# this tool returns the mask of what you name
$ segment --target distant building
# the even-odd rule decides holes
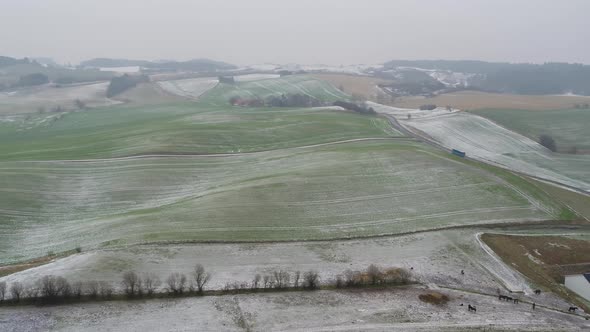
[[[573,275],[565,275],[565,286],[569,289],[590,302],[590,272],[588,273]]]

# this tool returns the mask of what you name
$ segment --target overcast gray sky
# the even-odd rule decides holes
[[[378,63],[393,59],[472,59],[529,62],[560,61],[590,63],[590,0],[313,0],[16,0],[0,0],[0,54],[12,56],[50,56],[61,62],[68,61],[74,62],[95,57],[154,59],[187,59],[204,57],[242,64],[273,62],[278,63],[335,64]]]

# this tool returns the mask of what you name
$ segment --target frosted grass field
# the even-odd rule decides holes
[[[191,99],[197,99],[206,92],[211,89],[215,87],[218,83],[217,78],[205,77],[207,78],[196,78],[176,80],[166,81],[162,81],[156,82],[160,87],[167,92],[172,94]]]
[[[88,249],[106,245],[175,241],[265,241],[325,239],[389,234],[457,225],[557,218],[563,210],[547,197],[518,181],[493,175],[478,168],[460,163],[421,144],[403,141],[359,142],[224,157],[171,157],[79,162],[1,162],[0,170],[0,264],[46,255],[48,251],[61,252],[82,246]]]
[[[51,121],[52,114],[36,115],[27,120],[21,118],[8,122],[0,122],[0,160],[41,160],[106,158],[145,154],[195,154],[251,152],[369,137],[383,138],[402,135],[390,127],[385,119],[344,112],[319,109],[267,109],[221,108],[188,102],[172,104],[114,107],[68,114],[58,121]]]
[[[487,118],[505,127],[517,132],[534,140],[538,140],[540,134],[549,134],[555,139],[559,152],[567,152],[574,146],[580,151],[590,152],[590,132],[588,125],[590,122],[590,110],[586,109],[537,110],[533,111],[519,110],[490,110],[472,111],[474,113]]]
[[[403,125],[423,133],[449,149],[458,149],[466,152],[468,156],[483,161],[502,166],[506,168],[561,183],[590,192],[590,155],[568,155],[553,153],[533,140],[498,125],[488,119],[464,112],[459,112],[401,121]]]
[[[272,78],[250,81],[237,82],[236,84],[222,84],[219,89],[212,90],[207,95],[203,96],[203,101],[218,105],[229,105],[229,99],[235,96],[245,98],[259,98],[264,99],[270,96],[279,96],[283,94],[301,94],[309,96],[326,103],[331,103],[337,100],[346,100],[350,98],[348,95],[326,82],[304,75],[294,75],[278,78]]]

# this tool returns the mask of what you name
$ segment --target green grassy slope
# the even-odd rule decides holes
[[[328,83],[305,75],[294,75],[273,79],[268,79],[246,82],[238,82],[235,84],[222,84],[217,88],[210,91],[202,98],[202,102],[217,105],[227,105],[230,98],[236,96],[247,98],[259,98],[263,99],[270,96],[279,96],[282,94],[302,94],[307,95],[325,103],[331,103],[338,100],[347,100],[349,96]]]
[[[385,119],[344,112],[315,109],[263,108],[249,108],[231,107],[225,98],[236,91],[254,93],[260,93],[260,85],[283,86],[282,91],[287,91],[295,86],[302,90],[318,91],[317,97],[327,99],[339,91],[320,81],[303,77],[294,77],[241,83],[234,85],[221,85],[213,89],[200,101],[138,106],[128,105],[116,106],[60,115],[44,113],[31,115],[0,122],[0,160],[38,160],[104,158],[144,154],[164,154],[187,153],[196,154],[250,152],[368,137],[385,137],[402,135],[390,127]]]
[[[529,187],[513,184],[476,166],[470,166],[421,144],[404,141],[346,143],[302,149],[298,148],[229,157],[174,157],[84,162],[0,162],[0,264],[44,255],[49,251],[60,252],[81,246],[88,250],[97,246],[166,241],[240,241],[324,239],[388,234],[456,225],[556,218],[562,209],[540,193],[531,193]]]
[[[590,131],[587,126],[590,122],[590,110],[586,109],[568,109],[566,110],[532,111],[520,110],[486,110],[472,111],[472,113],[480,115],[498,123],[503,126],[526,136],[537,141],[540,134],[550,134],[555,140],[559,151],[567,151],[575,146],[580,150],[590,150]]]

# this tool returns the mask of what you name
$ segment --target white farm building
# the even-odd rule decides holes
[[[590,302],[590,273],[583,273],[585,274],[569,275],[565,275],[565,286],[572,291],[576,293]]]

